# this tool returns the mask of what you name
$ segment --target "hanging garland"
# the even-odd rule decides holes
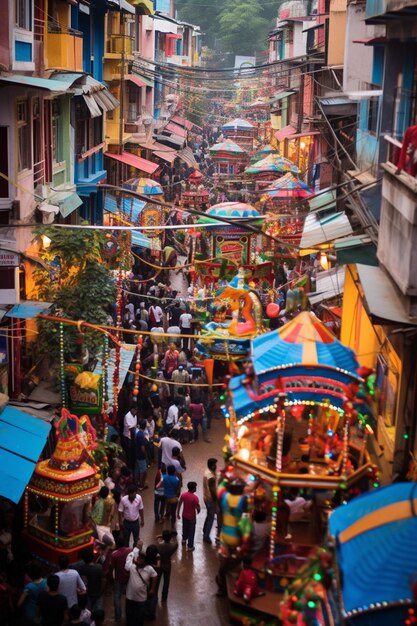
[[[62,407],[66,407],[67,405],[66,389],[65,376],[65,367],[64,344],[64,326],[62,322],[59,325],[59,339],[60,361],[60,387],[61,403]]]

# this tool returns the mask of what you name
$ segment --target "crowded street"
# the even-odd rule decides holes
[[[200,0],[2,0],[0,29],[0,483],[0,626],[196,626],[411,626],[417,624],[417,371],[415,355],[417,350],[417,110],[414,93],[417,73],[417,18],[414,3],[404,0]]]

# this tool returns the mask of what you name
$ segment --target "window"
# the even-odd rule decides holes
[[[31,149],[30,126],[28,111],[28,99],[24,100],[17,100],[16,108],[18,143],[18,167],[19,171],[30,168],[31,166]]]
[[[60,116],[60,103],[58,99],[54,99],[52,102],[52,158],[55,163],[59,163],[63,160],[62,147],[62,143],[60,140],[60,124],[59,120]]]
[[[27,30],[32,30],[31,5],[30,0],[15,0],[15,22],[18,27]]]
[[[102,116],[91,118],[90,113],[84,103],[79,98],[76,107],[76,154],[80,155],[89,150],[102,143],[103,139],[103,118]]]
[[[370,98],[368,108],[368,129],[370,133],[375,134],[377,133],[378,111],[379,105],[379,100],[376,98]]]

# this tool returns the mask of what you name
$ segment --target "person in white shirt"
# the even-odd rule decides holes
[[[133,545],[136,545],[139,537],[140,529],[144,524],[143,502],[141,496],[137,494],[135,485],[129,485],[127,495],[122,497],[118,508],[121,528],[123,533],[125,545],[128,548],[130,540],[130,535],[133,534]]]
[[[86,594],[86,587],[78,572],[74,569],[69,569],[69,560],[67,556],[61,555],[58,560],[59,570],[56,575],[60,578],[58,592],[67,598],[68,608],[78,603],[77,594]]]
[[[174,402],[169,406],[166,417],[165,424],[165,430],[169,434],[173,427],[177,424],[179,417],[179,410],[175,399]]]
[[[178,441],[171,437],[166,436],[161,438],[160,443],[161,464],[163,464],[166,468],[172,464],[173,459],[172,452],[175,447],[179,448],[182,454],[182,446]]]
[[[193,317],[190,313],[184,312],[180,317],[180,325],[181,333],[188,335],[192,334],[191,322]],[[188,349],[190,340],[189,337],[182,337],[182,345],[183,349]]]
[[[147,424],[146,427],[145,434],[147,441],[147,457],[149,465],[153,463],[154,459],[154,444],[155,426],[155,422],[153,418],[152,414],[149,414],[146,419]]]
[[[149,322],[153,325],[154,325],[158,327],[162,326],[163,318],[163,313],[162,308],[158,305],[151,305],[149,309]]]
[[[145,552],[140,552],[135,548],[126,558],[125,570],[129,572],[129,580],[127,584],[126,595],[126,626],[143,626],[145,618],[147,603],[148,598],[154,594],[156,589],[157,573],[153,567],[146,564]]]
[[[134,462],[135,458],[134,445],[137,423],[137,407],[133,405],[128,412],[124,415],[123,427],[122,446],[125,452],[126,456],[126,464],[130,469],[134,469]]]

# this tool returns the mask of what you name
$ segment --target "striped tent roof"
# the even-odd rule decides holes
[[[226,123],[222,126],[222,130],[233,130],[231,129],[244,130],[253,129],[254,127],[255,126],[246,120],[239,118],[237,118],[233,120]]]
[[[356,371],[360,366],[352,349],[343,345],[313,313],[304,311],[278,330],[258,336],[252,340],[252,359],[254,370],[256,374],[299,364],[309,366],[325,366],[346,372],[358,379]]]
[[[216,144],[209,148],[210,153],[223,152],[237,154],[244,154],[247,152],[233,141],[227,140],[226,141]]]
[[[148,178],[142,177],[135,177],[125,182],[122,186],[127,189],[146,195],[163,195],[163,190],[161,186],[158,182]]]

